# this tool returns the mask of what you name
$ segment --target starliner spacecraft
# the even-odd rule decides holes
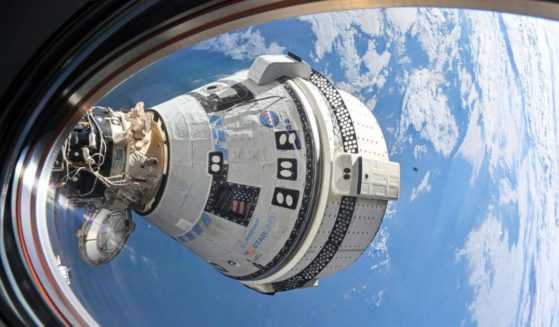
[[[369,109],[355,97],[339,89],[294,54],[258,56],[250,68],[206,85],[148,109],[140,102],[131,111],[94,107],[82,117],[64,143],[51,178],[52,187],[61,196],[84,208],[84,220],[77,233],[82,258],[91,265],[105,264],[119,254],[134,228],[131,211],[142,217],[216,268],[221,273],[259,292],[268,294],[317,285],[319,278],[339,272],[356,260],[370,244],[378,231],[389,201],[399,196],[400,165],[389,160],[386,143],[378,123]]]

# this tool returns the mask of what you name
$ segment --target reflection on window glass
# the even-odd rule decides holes
[[[559,303],[554,281],[559,274],[558,256],[559,214],[559,97],[554,96],[559,84],[559,23],[540,19],[480,11],[399,8],[392,9],[337,12],[285,19],[223,34],[173,54],[143,69],[106,95],[89,115],[84,116],[65,144],[53,170],[51,182],[60,192],[52,204],[53,222],[49,231],[65,279],[83,304],[102,325],[307,325],[460,325],[551,325],[556,319]],[[356,97],[373,112],[385,138],[390,161],[400,163],[399,201],[363,203],[365,215],[386,214],[373,243],[358,244],[344,256],[329,257],[344,266],[358,260],[315,286],[314,276],[290,280],[302,289],[280,292],[291,283],[274,284],[276,295],[265,296],[269,289],[250,290],[228,276],[248,276],[262,270],[262,278],[268,277],[267,263],[293,257],[291,252],[264,259],[261,249],[276,236],[274,226],[288,226],[283,215],[271,213],[265,221],[259,213],[258,199],[267,198],[281,212],[294,212],[292,224],[304,224],[304,201],[314,202],[310,189],[319,182],[320,148],[310,131],[320,124],[300,113],[306,102],[291,83],[251,90],[234,77],[261,55],[293,53],[315,70],[317,90],[334,98],[326,82],[331,81],[348,107],[352,103],[344,91]],[[194,192],[173,215],[188,217],[190,207],[201,205],[202,216],[194,223],[186,220],[156,227],[135,212],[149,214],[159,199],[158,185],[165,185],[167,197],[181,194],[168,171],[184,164],[177,176],[186,180],[197,174],[206,178],[208,201],[201,202]],[[246,235],[230,251],[241,251],[250,265],[225,253],[206,262],[181,245],[230,227]],[[155,148],[146,138],[150,132],[165,146],[174,146],[163,130],[177,138],[209,134],[213,143],[190,142],[183,155],[193,157],[192,170],[165,148]],[[111,194],[111,187],[124,182],[87,173],[124,172],[123,152],[131,146],[136,150],[135,180],[126,193]],[[167,120],[143,109],[156,108],[173,99],[194,108],[188,117]],[[95,209],[69,204],[73,197],[102,198]],[[371,234],[375,224],[364,222],[360,229],[349,229],[353,235]],[[254,105],[283,107],[249,115]],[[251,186],[246,180],[269,178],[274,181]],[[259,175],[254,167],[266,165],[270,175]],[[125,203],[136,211],[129,217],[121,210]],[[285,229],[291,243],[303,237]],[[145,121],[156,122],[156,130],[142,129]],[[212,149],[200,159],[195,155],[206,145]],[[321,260],[310,258],[306,275]],[[256,145],[269,136],[271,149]],[[333,235],[324,246],[340,247]],[[205,253],[208,243],[191,249],[197,253]],[[136,141],[132,145],[118,138],[126,134]],[[354,181],[350,168],[339,177]],[[313,254],[328,257],[328,252],[317,247]],[[83,144],[94,142],[91,152],[83,152]],[[336,206],[362,207],[342,200]],[[112,211],[100,209],[110,198]],[[237,120],[256,128],[245,131]],[[353,118],[356,131],[365,122]],[[282,151],[282,156],[269,158],[271,151]],[[101,139],[103,128],[114,138]],[[201,190],[203,185],[190,184],[188,189]],[[373,139],[373,132],[358,137]],[[350,140],[344,149],[351,155]],[[103,165],[109,156],[113,165]],[[226,148],[236,142],[244,146]],[[358,184],[370,175],[363,173]],[[209,122],[203,130],[201,120]]]

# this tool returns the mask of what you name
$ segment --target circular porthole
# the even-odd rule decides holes
[[[555,308],[554,294],[544,293],[546,267],[552,267],[535,248],[554,253],[553,226],[546,224],[555,202],[557,165],[553,143],[557,129],[548,90],[554,90],[556,47],[551,41],[557,28],[535,18],[432,8],[330,12],[376,6],[368,1],[271,1],[257,2],[197,1],[149,2],[90,1],[41,48],[1,98],[2,190],[0,237],[1,318],[25,325],[219,324],[229,322],[248,324],[237,315],[262,299],[239,283],[264,294],[318,286],[318,277],[329,276],[356,262],[346,274],[319,287],[276,296],[266,318],[279,324],[328,324],[351,308],[361,322],[378,317],[383,325],[400,318],[404,324],[413,324],[422,315],[444,300],[452,315],[441,317],[446,325],[487,322],[497,300],[517,315],[505,315],[513,322],[545,322],[528,303],[546,302],[544,308]],[[315,185],[303,182],[323,160],[306,160],[315,150],[316,158],[329,154],[312,131],[324,129],[328,140],[355,155],[368,151],[374,159],[384,153],[363,148],[358,137],[364,130],[370,140],[378,136],[363,113],[338,109],[353,104],[346,91],[370,106],[385,106],[375,112],[388,142],[387,153],[400,159],[405,188],[398,189],[387,160],[354,161],[339,176],[346,189],[337,188],[336,199],[316,205],[307,194]],[[207,85],[248,68],[257,55],[284,53],[286,60],[310,63],[315,89],[294,87],[295,69],[282,77],[285,86],[261,98],[233,78]],[[268,107],[290,106],[289,98],[302,107],[318,103],[334,108],[326,123],[341,125],[339,131],[318,120],[302,120],[279,109],[250,115],[261,102]],[[559,19],[559,8],[550,2],[496,2],[481,8]],[[243,236],[215,246],[221,250],[209,265],[181,247],[186,243],[201,254],[208,249],[197,242],[228,228]],[[202,89],[187,115],[166,117],[154,108],[198,88]],[[311,248],[306,256],[279,246],[273,256],[265,257],[265,250],[285,234],[285,244]],[[173,220],[156,226],[137,217],[151,214],[159,204]],[[314,227],[305,225],[304,205],[330,219]],[[177,139],[185,140],[182,155],[193,159],[188,168],[169,149]],[[238,121],[254,127],[251,133],[233,128],[230,113],[244,105]],[[313,311],[305,290],[321,298],[327,311]],[[277,210],[262,216],[256,210],[256,202],[265,200]],[[260,189],[245,180],[271,181],[280,181],[273,187]],[[235,308],[216,316],[201,308],[211,302],[214,308]],[[383,201],[399,195],[405,205],[386,207]],[[406,319],[397,314],[403,306],[413,307],[421,303]],[[430,5],[471,7],[470,2],[439,2]],[[192,303],[198,315],[184,315],[184,302]],[[174,207],[160,201],[181,196],[182,203]],[[185,169],[168,179],[170,163]],[[433,306],[413,295],[431,293]],[[215,300],[196,294],[233,294]],[[191,193],[186,197],[177,183],[184,180]],[[351,201],[358,196],[378,197],[365,203]],[[232,139],[247,145],[227,151]],[[286,305],[295,313],[289,317],[278,309]],[[202,189],[215,201],[201,202]],[[386,213],[389,229],[378,229]],[[533,212],[535,224],[525,219],[525,212]],[[304,300],[286,304],[286,296]],[[520,55],[519,43],[531,44]],[[301,226],[301,235],[291,231],[291,226]],[[345,234],[358,238],[354,242],[344,241]],[[490,93],[503,83],[502,94]],[[266,138],[267,148],[255,145]],[[272,158],[268,148],[282,155]],[[397,217],[423,217],[412,221]],[[325,173],[314,179],[318,186]],[[280,273],[286,278],[271,282]],[[490,43],[485,35],[497,35]]]

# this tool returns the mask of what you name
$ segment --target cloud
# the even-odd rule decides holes
[[[430,142],[436,151],[447,157],[452,151],[458,139],[459,133],[457,125],[449,107],[447,96],[441,91],[441,85],[444,81],[443,77],[439,72],[423,68],[412,72],[408,77],[403,102],[402,115],[400,121],[399,129],[397,133],[397,137],[400,142],[405,141],[408,136],[408,129],[411,128],[417,132],[421,138]]]
[[[304,16],[298,17],[299,20],[310,23],[313,31],[317,38],[315,46],[316,61],[321,60],[325,54],[332,52],[335,41],[341,37],[345,40],[341,42],[347,45],[356,33],[356,27],[360,28],[364,33],[370,36],[382,35],[384,21],[382,13],[377,10],[353,10],[351,11],[344,11]],[[348,51],[352,51],[351,47]]]
[[[380,306],[382,303],[384,292],[384,290],[380,290],[377,294],[377,295],[373,297],[374,303],[376,307],[380,307]]]
[[[285,52],[285,48],[278,45],[277,43],[273,42],[267,45],[267,42],[258,30],[254,31],[252,27],[246,30],[238,32],[226,33],[200,43],[192,47],[197,50],[207,50],[215,52],[221,52],[230,57],[236,60],[251,60],[260,55],[267,54],[281,54]]]
[[[402,55],[405,51],[407,44],[407,35],[411,34],[417,37],[421,45],[428,55],[431,66],[438,71],[442,71],[443,66],[450,63],[459,56],[458,40],[461,34],[461,25],[457,23],[460,17],[455,11],[417,9],[413,8],[397,8],[382,10],[359,10],[336,12],[300,17],[298,19],[310,24],[312,30],[316,36],[316,41],[314,45],[314,58],[317,63],[323,59],[326,54],[335,53],[341,58],[339,64],[344,74],[344,80],[335,84],[340,88],[355,95],[360,94],[370,108],[374,108],[378,95],[373,90],[383,88],[390,74],[389,65],[392,58],[391,47],[393,43],[397,54]],[[356,45],[355,39],[368,40],[364,53]],[[378,46],[376,37],[386,38],[386,46]],[[408,61],[401,61],[405,66],[410,64],[409,57],[405,56]]]
[[[415,23],[419,21],[420,17],[418,9],[414,8],[400,8],[396,9],[390,9],[385,11],[385,15],[390,25],[396,27],[397,31],[401,34],[407,33]]]
[[[344,74],[343,81],[335,81],[338,88],[360,97],[372,110],[376,103],[376,94],[371,94],[373,89],[383,87],[389,74],[388,67],[391,57],[390,51],[383,49],[376,43],[375,36],[385,36],[384,16],[380,10],[354,10],[299,17],[299,20],[309,23],[316,36],[314,47],[314,58],[317,63],[323,59],[326,54],[335,52],[340,58],[339,64]],[[358,49],[356,39],[366,40],[365,49]]]
[[[445,74],[454,70],[463,71],[463,60],[460,49],[462,30],[461,17],[459,12],[455,10],[435,9],[428,9],[391,10],[386,10],[387,24],[387,33],[393,41],[395,50],[403,58],[398,62],[405,68],[396,78],[400,92],[404,94],[403,111],[395,143],[391,147],[391,153],[397,153],[403,150],[405,143],[412,143],[416,141],[409,129],[419,133],[420,138],[430,142],[436,151],[446,157],[452,152],[459,138],[459,131],[449,106],[449,100],[444,90],[449,84]],[[426,53],[427,63],[415,64],[407,54],[411,42],[409,36],[418,41],[420,48]]]
[[[396,203],[398,202],[393,201],[389,201],[387,205],[387,208],[384,216],[383,221],[386,221],[392,219],[396,213]]]
[[[499,195],[499,204],[501,205],[505,204],[516,203],[518,200],[518,191],[512,188],[511,183],[508,179],[503,178],[500,182]]]
[[[481,110],[479,106],[475,106],[470,115],[470,117],[466,133],[462,142],[458,149],[457,154],[469,162],[472,166],[472,172],[470,176],[470,185],[473,185],[479,174],[485,155],[486,148],[482,133],[482,127],[480,124],[481,114]]]
[[[470,232],[461,250],[457,251],[457,260],[467,262],[469,276],[468,282],[475,294],[468,307],[475,322],[480,326],[505,325],[527,325],[544,326],[553,325],[559,318],[559,300],[557,296],[559,269],[559,178],[559,144],[558,116],[559,102],[552,92],[559,86],[559,44],[550,41],[559,33],[559,24],[520,16],[483,14],[471,11],[468,15],[472,29],[472,61],[476,63],[474,80],[481,91],[473,103],[468,130],[458,153],[472,164],[476,172],[482,163],[487,162],[490,179],[484,183],[493,182],[498,188],[498,194],[488,208],[489,212],[478,228]],[[512,231],[507,230],[502,215],[507,215],[507,220],[518,224],[517,237],[511,238]],[[499,211],[498,205],[514,205],[516,215]]]
[[[459,11],[455,10],[434,10],[420,9],[410,29],[411,37],[417,37],[422,48],[427,54],[429,61],[429,67],[436,71],[445,71],[444,65],[448,65],[448,69],[452,70],[452,63],[461,57],[459,51],[459,40],[461,36],[461,19]]]
[[[493,326],[498,325],[507,326],[514,325],[520,293],[520,287],[523,269],[518,269],[522,264],[522,256],[521,249],[517,247],[509,248],[507,233],[498,219],[493,216],[489,216],[478,229],[474,230],[468,235],[464,248],[457,253],[458,260],[467,259],[469,271],[468,281],[474,292],[475,296],[473,302],[469,304],[469,309],[472,313],[473,319],[478,322],[480,326]]]
[[[424,176],[420,184],[412,190],[410,197],[410,202],[412,202],[422,193],[430,192],[431,190],[431,186],[429,183],[430,172],[428,171]]]
[[[490,176],[494,177],[494,172],[503,169],[512,169],[520,163],[528,136],[524,115],[532,108],[547,106],[544,102],[549,96],[540,97],[517,81],[530,81],[539,86],[545,78],[551,79],[549,72],[533,70],[538,64],[542,47],[525,47],[528,42],[520,40],[513,42],[505,37],[501,32],[501,27],[498,16],[475,12],[469,12],[467,16],[471,27],[471,45],[472,61],[475,65],[474,84],[468,74],[462,74],[463,84],[471,85],[475,97],[476,89],[482,91],[476,98],[471,100],[472,94],[463,91],[462,101],[472,103],[467,132],[458,152],[462,157],[471,163],[474,170],[471,182],[474,182],[484,160],[488,160]],[[516,26],[508,30],[508,35],[515,34],[517,30],[527,30]],[[512,50],[513,56],[508,56],[508,46]],[[526,70],[518,70],[518,66],[526,67]]]
[[[427,146],[423,145],[416,145],[414,148],[414,158],[417,159],[422,155],[426,153],[427,153]]]
[[[372,263],[370,266],[371,271],[388,268],[389,267],[391,258],[388,252],[388,246],[389,234],[385,227],[381,227],[375,238],[369,247],[366,256],[372,259]]]

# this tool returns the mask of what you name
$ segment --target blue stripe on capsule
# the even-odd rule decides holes
[[[201,219],[203,223],[205,226],[209,226],[211,223],[211,219],[208,214],[204,212],[205,213],[202,213]]]
[[[203,231],[200,225],[196,224],[198,225],[195,225],[193,229],[194,233],[198,234],[196,235],[200,235],[204,232]]]

